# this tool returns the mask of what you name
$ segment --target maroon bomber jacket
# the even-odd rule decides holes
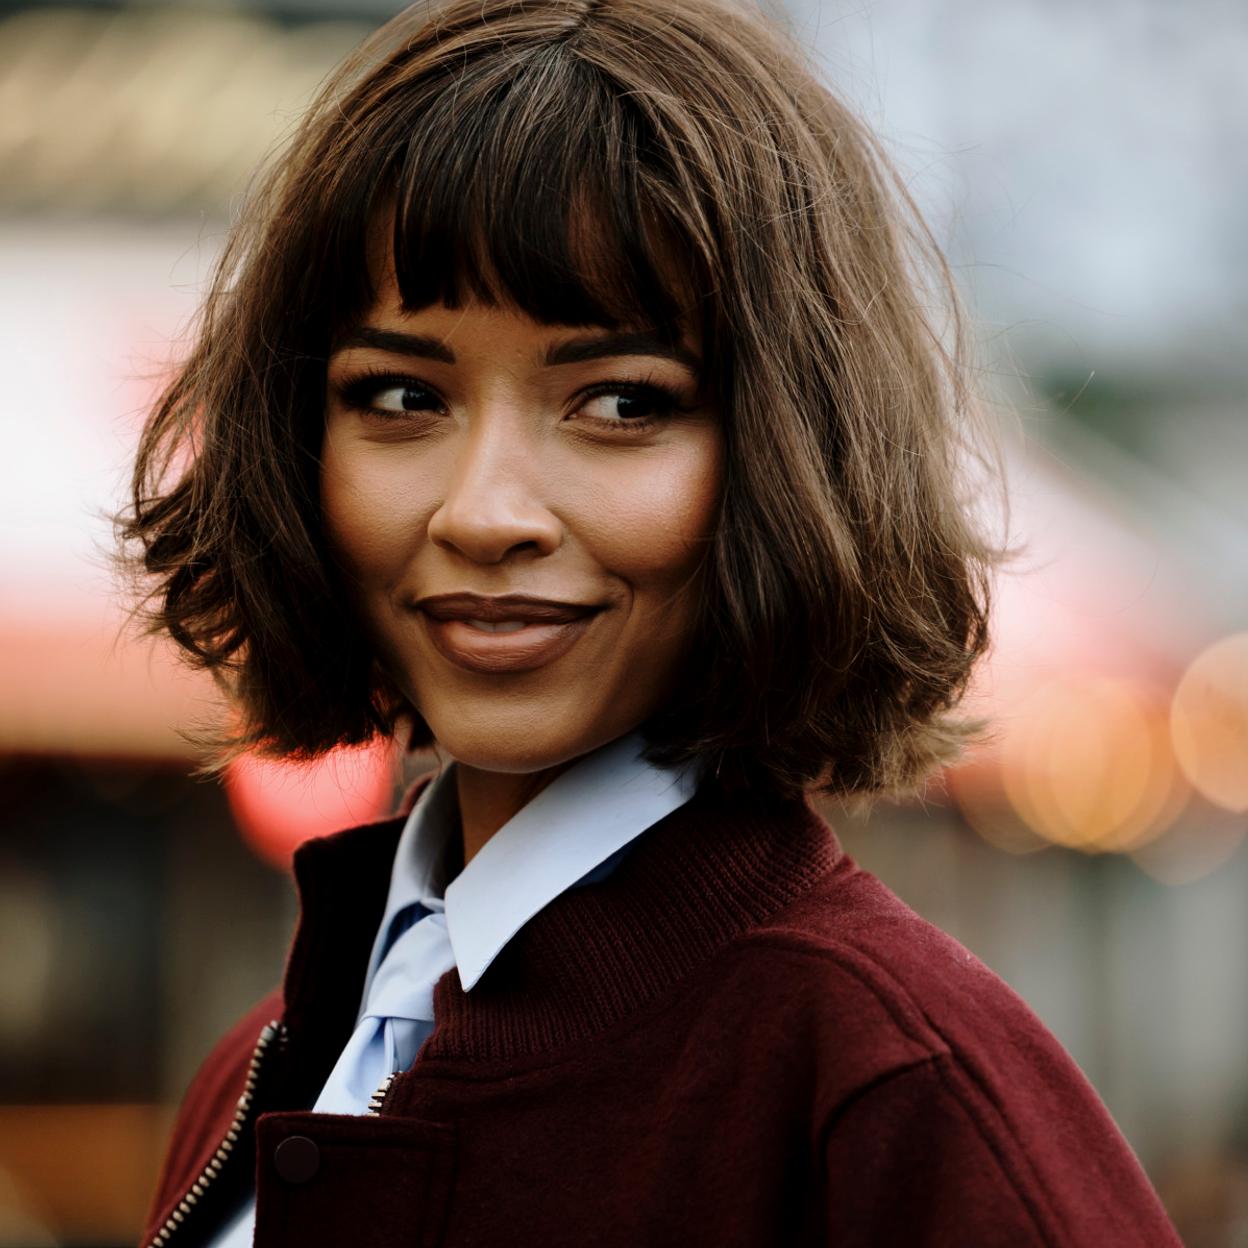
[[[841,849],[832,831],[807,801],[743,803],[707,788],[652,827],[606,880],[564,892],[520,930],[468,995],[451,970],[435,986],[436,1026],[413,1063],[362,1116],[312,1114],[310,1107],[352,1030],[371,943],[382,913],[401,817],[306,843],[294,858],[301,912],[282,985],[221,1038],[192,1082],[176,1119],[143,1244],[205,1245],[254,1181],[259,1248],[359,1245],[371,1248],[525,1248],[530,1245],[750,1248],[781,1245],[1109,1248],[1180,1243],[1138,1161],[1080,1070],[1019,997],[958,943],[919,917]]]

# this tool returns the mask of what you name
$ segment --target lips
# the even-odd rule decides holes
[[[527,623],[568,623],[600,610],[598,604],[586,604],[514,594],[488,596],[469,593],[457,593],[430,596],[417,600],[415,605],[436,620],[482,620],[488,622],[513,621],[518,620]]]
[[[524,672],[545,666],[565,654],[590,626],[594,617],[602,610],[602,606],[517,595],[487,596],[464,593],[433,596],[416,601],[422,620],[436,648],[452,665],[477,673]],[[473,622],[508,626],[496,631],[479,628]]]

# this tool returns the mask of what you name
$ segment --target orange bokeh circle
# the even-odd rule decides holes
[[[293,763],[246,754],[230,764],[224,776],[229,803],[243,840],[263,860],[281,869],[288,869],[294,849],[308,839],[378,818],[387,813],[393,799],[397,777],[396,751],[391,741],[381,741],[364,747],[335,750],[309,763]]]

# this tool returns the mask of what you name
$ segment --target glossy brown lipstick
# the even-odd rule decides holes
[[[515,594],[487,595],[461,592],[428,596],[414,603],[435,647],[451,664],[476,673],[524,672],[544,666],[565,654],[587,629],[596,615],[603,609],[601,605]]]

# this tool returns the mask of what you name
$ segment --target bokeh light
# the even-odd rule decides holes
[[[1045,841],[1089,852],[1128,851],[1155,839],[1173,822],[1188,796],[1170,748],[1165,699],[1144,683],[1097,676],[1073,676],[1048,683],[1031,694],[1003,732],[1000,752],[1001,786],[1010,804],[1026,826]]]
[[[232,763],[225,776],[230,805],[242,837],[259,857],[282,870],[288,868],[295,848],[306,840],[381,817],[389,810],[397,778],[397,760],[392,742],[380,742],[362,748],[338,749],[310,763],[291,763],[248,754]]]
[[[1192,786],[1212,803],[1234,812],[1248,812],[1248,633],[1241,633],[1226,638],[1205,649],[1188,667],[1175,692],[1171,707],[1170,722],[1174,752],[1182,769]]]
[[[1195,818],[1179,821],[1163,836],[1131,851],[1130,856],[1139,868],[1158,882],[1172,886],[1190,885],[1211,875],[1230,860],[1243,844],[1248,828],[1244,821],[1236,822],[1224,815],[1220,818]],[[1210,808],[1205,806],[1204,813],[1208,815]]]
[[[1039,834],[1021,818],[1010,803],[1004,787],[999,750],[990,742],[974,752],[947,774],[946,781],[949,793],[967,824],[988,844],[1009,854],[1024,855],[1051,848],[1052,842]]]

